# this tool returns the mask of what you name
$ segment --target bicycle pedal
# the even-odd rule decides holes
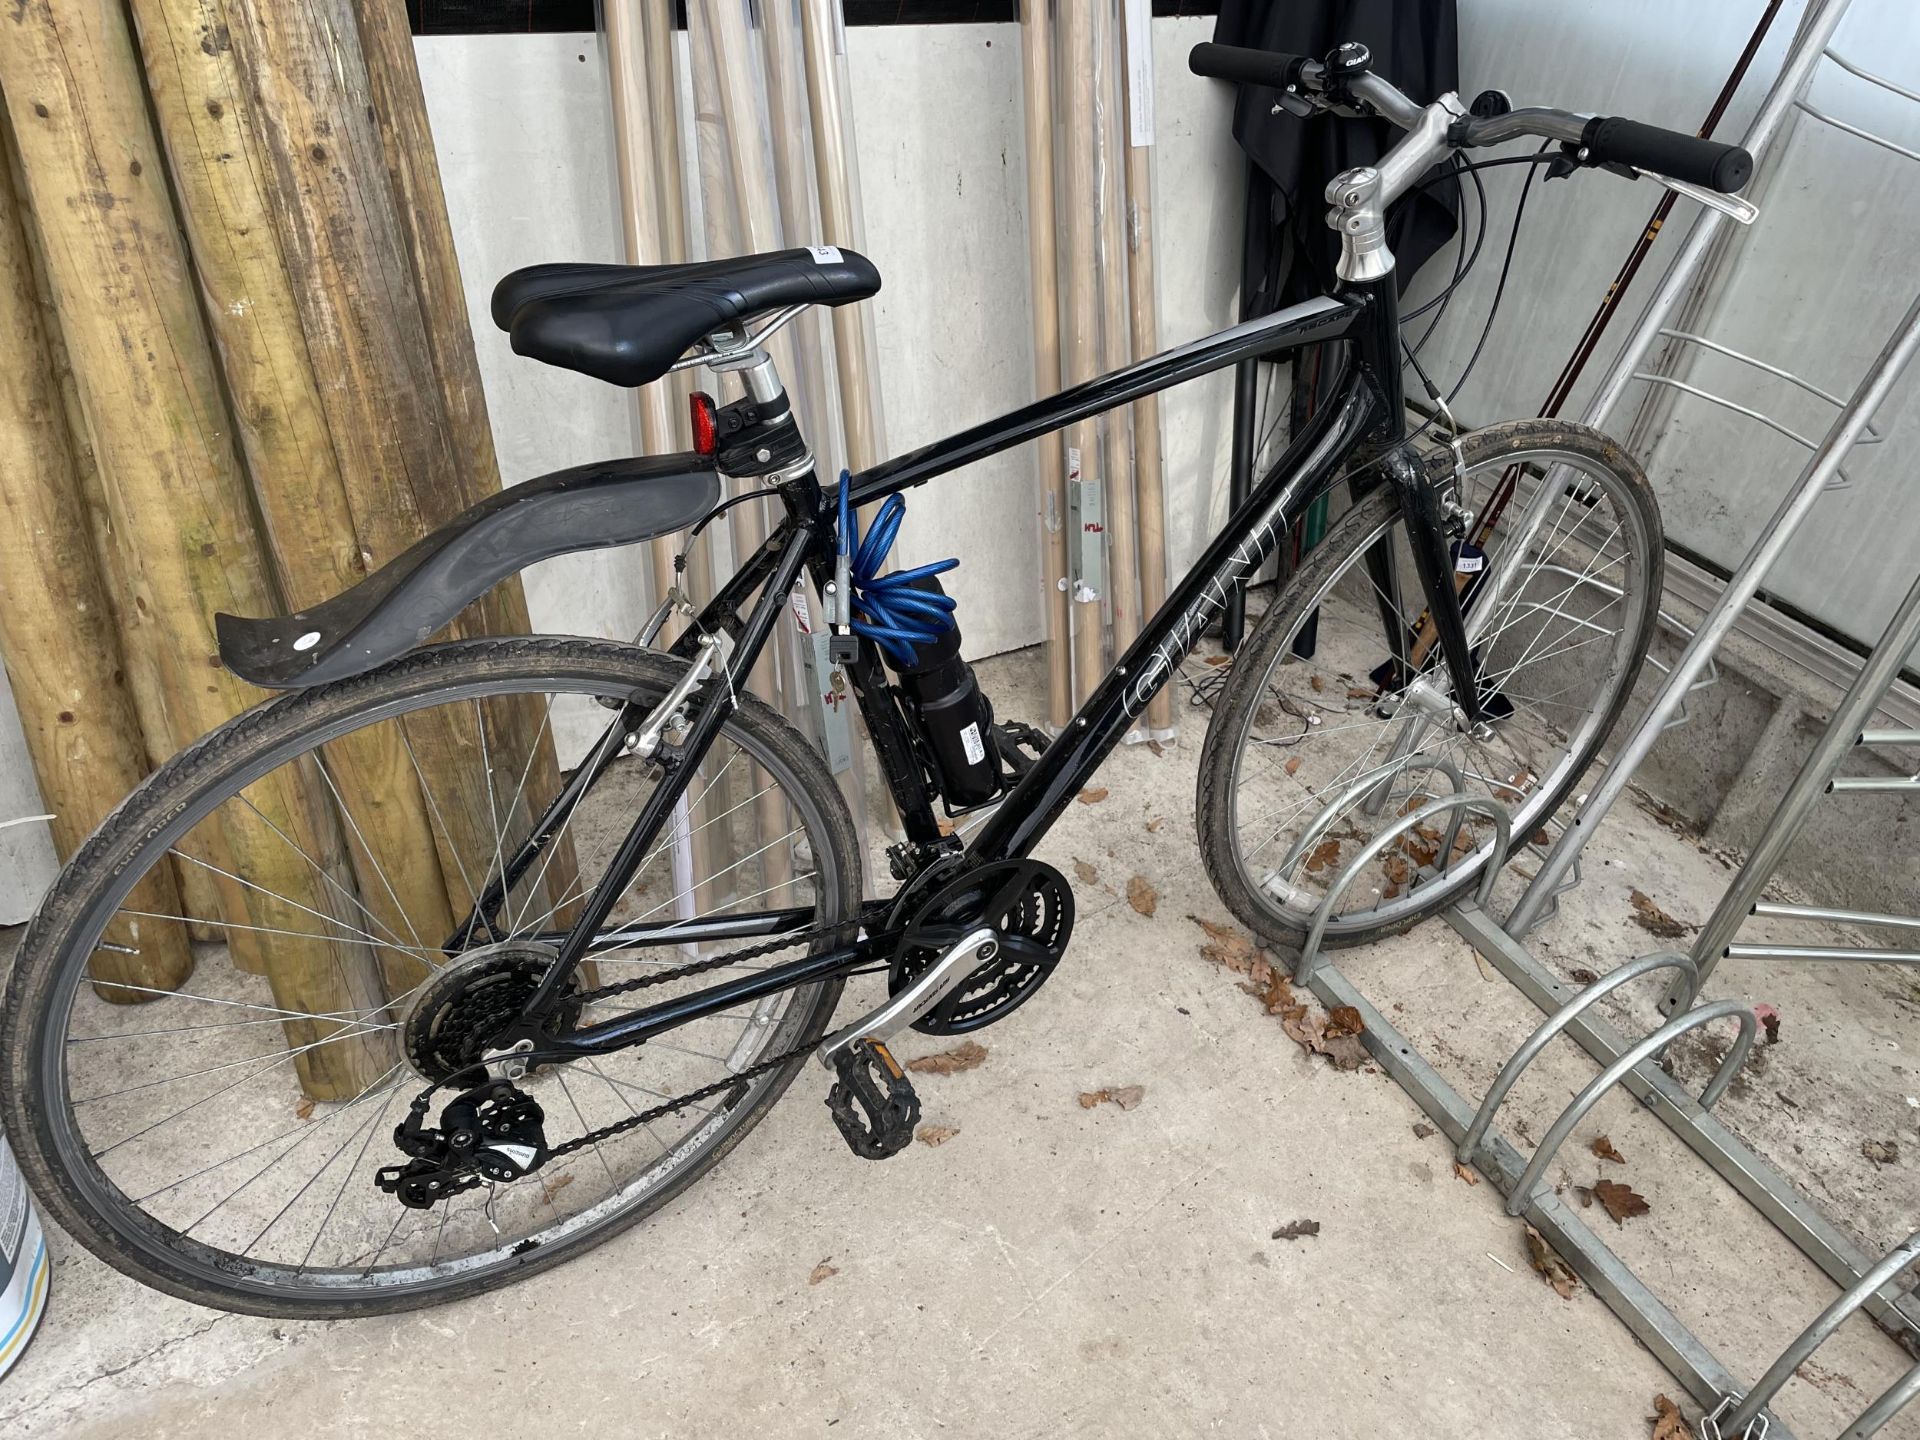
[[[838,1078],[825,1101],[841,1134],[856,1155],[875,1160],[892,1157],[911,1143],[921,1111],[918,1098],[906,1074],[882,1041],[862,1038],[832,1056]]]

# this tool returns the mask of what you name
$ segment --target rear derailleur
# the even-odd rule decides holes
[[[424,1123],[434,1093],[430,1090],[414,1101],[406,1119],[395,1129],[394,1140],[403,1153],[413,1157],[406,1165],[381,1168],[375,1176],[377,1186],[409,1208],[424,1209],[485,1183],[503,1183],[522,1179],[542,1166],[551,1155],[543,1131],[544,1115],[540,1104],[506,1080],[490,1078],[445,1104],[438,1129]]]

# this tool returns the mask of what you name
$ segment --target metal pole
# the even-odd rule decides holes
[[[1029,246],[1034,336],[1035,396],[1040,399],[1058,390],[1061,378],[1053,118],[1053,52],[1045,0],[1024,0],[1021,20]],[[1062,436],[1048,436],[1039,442],[1040,507],[1047,627],[1048,719],[1053,731],[1064,729],[1072,714],[1070,574],[1066,520],[1068,505]]]
[[[1694,283],[1699,266],[1728,217],[1718,210],[1702,209],[1683,246],[1600,385],[1582,420],[1588,425],[1603,427],[1665,324],[1668,316]],[[1811,76],[1851,0],[1815,0],[1798,39],[1741,142],[1759,164]]]
[[[1730,1437],[1746,1435],[1747,1428],[1801,1364],[1884,1284],[1920,1258],[1920,1232],[1916,1232],[1896,1247],[1810,1323],[1719,1424],[1720,1432]]]
[[[1095,48],[1092,0],[1059,0],[1060,67],[1066,88],[1064,210],[1059,227],[1066,238],[1067,322],[1064,380],[1071,384],[1094,379],[1099,367],[1099,307],[1097,261],[1098,183],[1094,162],[1098,121],[1095,102]],[[1071,596],[1073,617],[1075,701],[1091,696],[1104,674],[1105,501],[1097,427],[1089,418],[1067,427],[1068,532],[1073,566]]]
[[[1259,360],[1246,360],[1235,364],[1228,487],[1229,513],[1237,511],[1252,489],[1252,470],[1255,462],[1257,391],[1259,380]],[[1238,318],[1243,322],[1253,318],[1245,256],[1251,253],[1256,242],[1256,227],[1260,220],[1255,211],[1256,189],[1251,161],[1247,165],[1243,230],[1242,288]],[[1236,582],[1231,588],[1221,617],[1221,639],[1224,650],[1230,655],[1236,652],[1245,634],[1246,586]]]
[[[1812,508],[1852,447],[1920,347],[1920,300],[1918,296],[1788,493],[1672,669],[1633,736],[1574,815],[1506,922],[1508,933],[1519,939],[1529,931],[1591,834],[1621,794],[1729,630]]]
[[[1120,0],[1100,0],[1096,21],[1097,141],[1100,215],[1097,264],[1101,301],[1101,366],[1108,372],[1124,367],[1132,359],[1126,267],[1124,175],[1126,143],[1123,132],[1124,87],[1119,73],[1123,64]],[[1103,453],[1107,489],[1108,593],[1114,655],[1125,653],[1141,629],[1133,446],[1130,407],[1105,414]],[[1127,734],[1130,741],[1148,738],[1143,726]]]
[[[1692,953],[1702,980],[1710,976],[1801,830],[1814,802],[1826,792],[1832,772],[1855,745],[1864,727],[1920,639],[1920,577],[1914,583],[1767,824],[1766,829],[1697,938]],[[1676,999],[1669,994],[1661,1007],[1670,1011]]]
[[[607,64],[613,96],[613,128],[627,263],[635,265],[666,264],[660,201],[648,128],[658,107],[650,95],[641,0],[606,0],[603,11]],[[642,451],[656,456],[674,450],[675,430],[671,390],[664,384],[651,384],[636,391]],[[653,585],[650,606],[658,606],[673,581],[673,557],[678,551],[678,537],[663,535],[648,544]],[[670,616],[663,640],[675,639],[683,625],[678,616]]]
[[[1159,352],[1152,221],[1153,140],[1151,7],[1142,0],[1126,0],[1126,82],[1129,129],[1126,166],[1128,209],[1130,321],[1134,356],[1147,357]],[[1152,616],[1165,601],[1167,590],[1162,434],[1158,394],[1145,396],[1133,406],[1137,543],[1140,578],[1140,608],[1143,616]],[[1173,716],[1171,684],[1154,695],[1147,712],[1147,730],[1152,739],[1169,740],[1178,735]]]

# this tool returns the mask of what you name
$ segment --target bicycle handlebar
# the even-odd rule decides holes
[[[1753,161],[1745,149],[1621,117],[1592,117],[1540,106],[1493,116],[1460,118],[1449,131],[1449,143],[1462,146],[1488,145],[1530,134],[1577,146],[1580,161],[1589,165],[1620,164],[1725,193],[1737,192],[1751,176]],[[1308,57],[1208,42],[1194,46],[1188,64],[1195,75],[1290,92],[1324,108],[1329,66]],[[1344,89],[1402,128],[1412,128],[1424,110],[1379,75],[1363,72],[1340,76]]]
[[[1204,42],[1193,47],[1189,57],[1189,69],[1197,76],[1279,89],[1298,82],[1300,68],[1311,65],[1318,69],[1320,63],[1306,57],[1251,48]]]
[[[1742,148],[1619,117],[1593,117],[1587,125],[1581,142],[1591,164],[1621,163],[1728,194],[1738,192],[1752,175],[1753,157]]]

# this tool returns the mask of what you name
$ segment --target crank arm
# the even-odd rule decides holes
[[[999,948],[998,932],[984,926],[972,932],[951,947],[921,975],[883,1005],[830,1035],[814,1052],[823,1067],[834,1071],[836,1055],[861,1040],[887,1041],[931,1011],[980,966],[992,960]]]

